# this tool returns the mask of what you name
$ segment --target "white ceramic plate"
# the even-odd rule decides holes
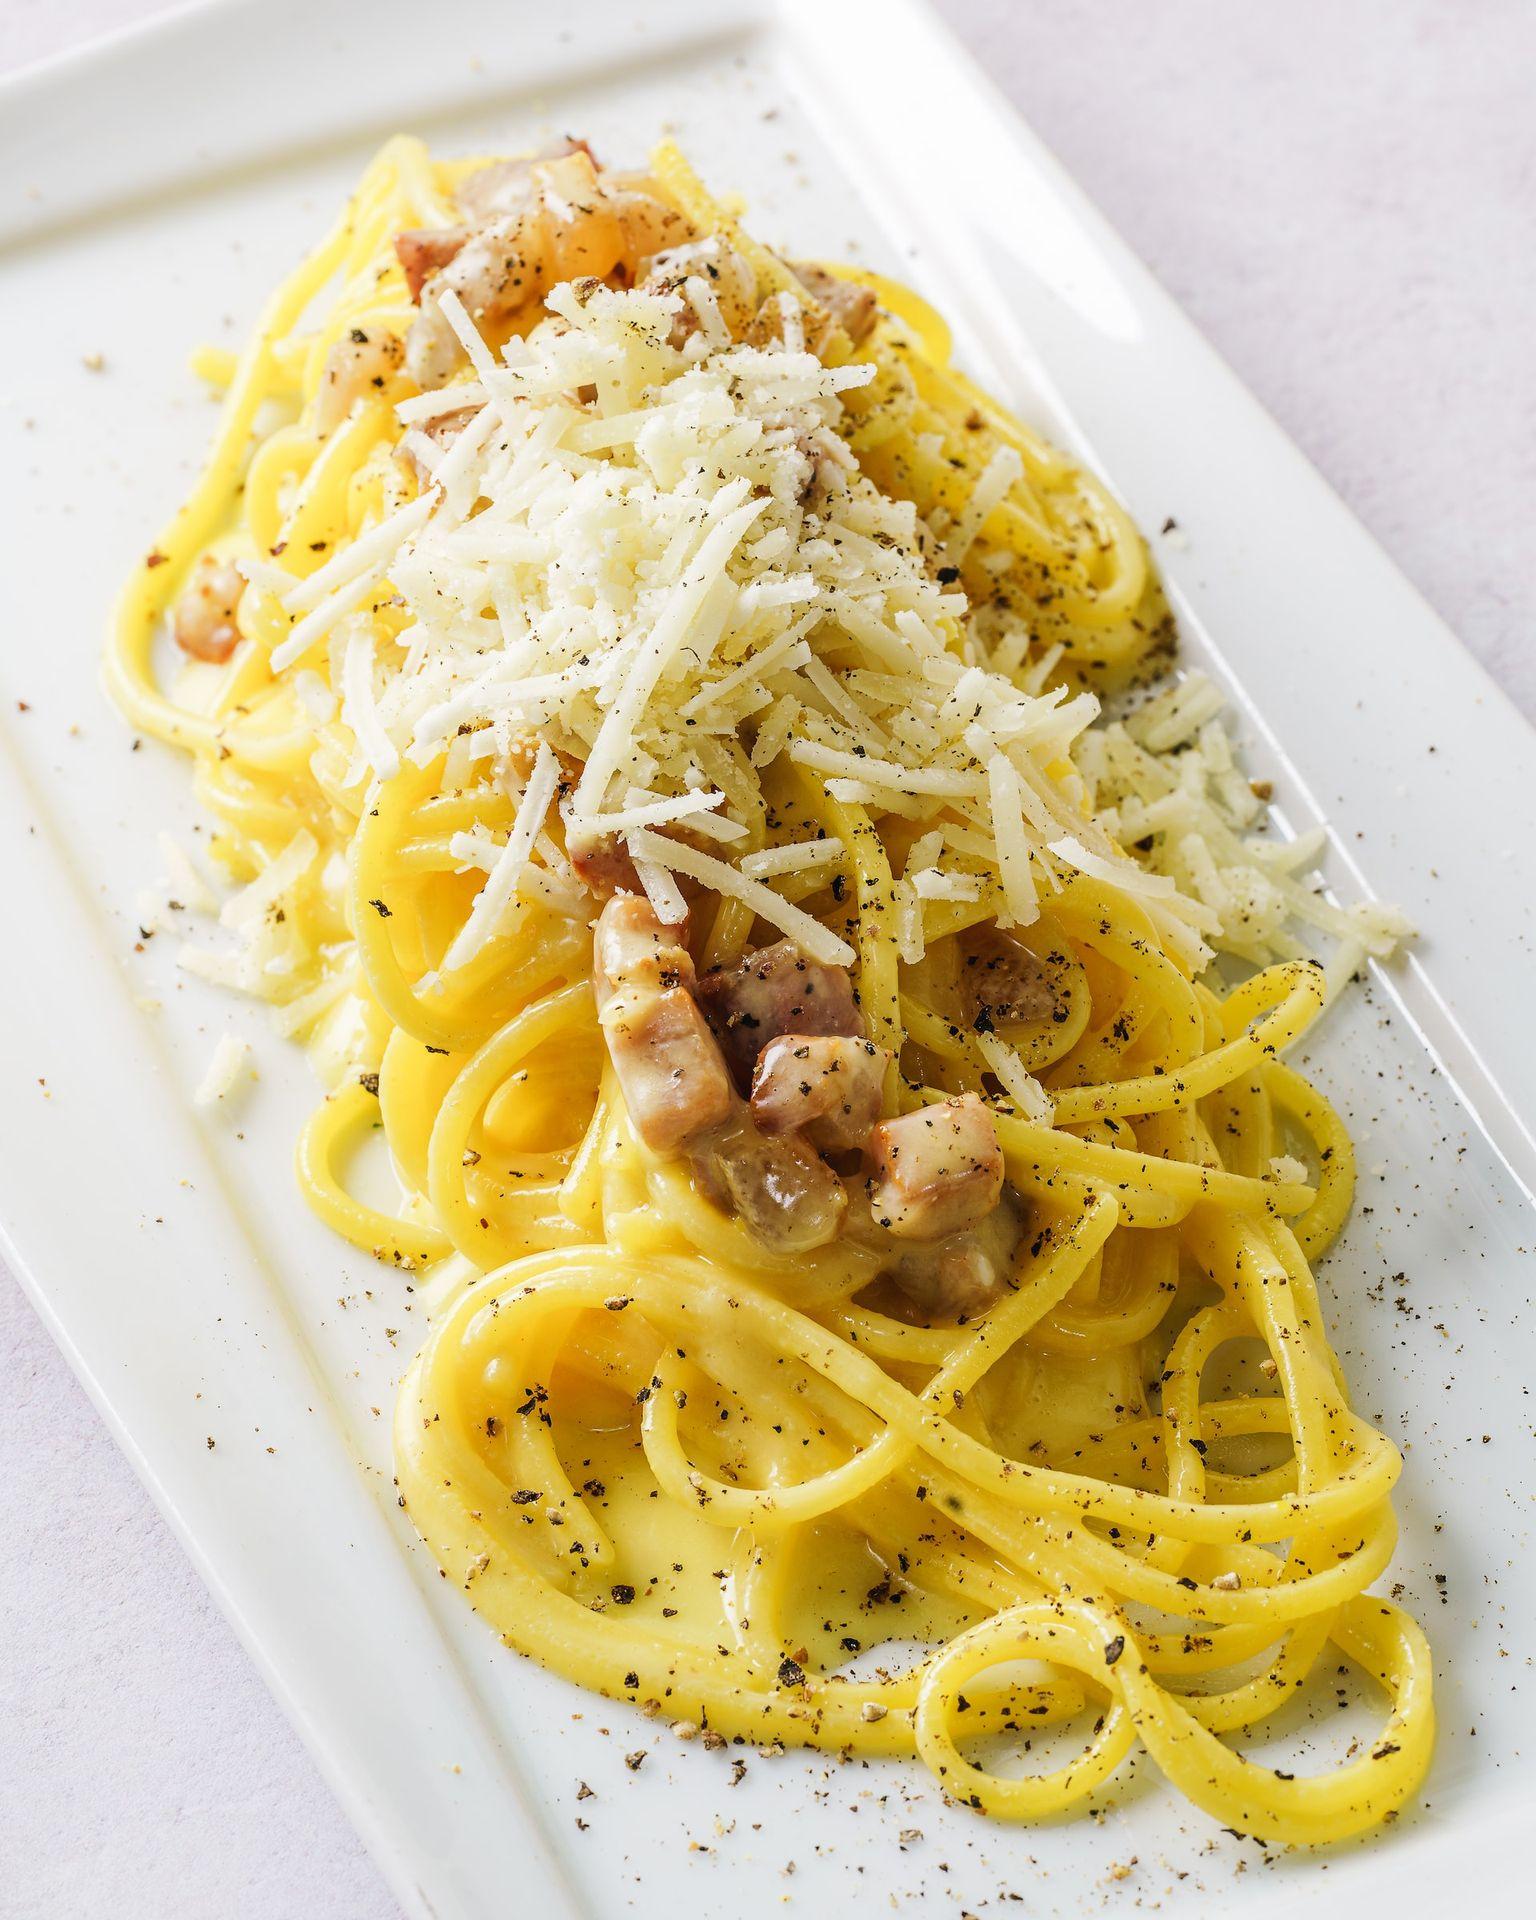
[[[0,878],[11,921],[0,947],[0,1199],[7,1255],[319,1759],[410,1913],[445,1920],[634,1911],[742,1917],[932,1899],[935,1910],[1068,1912],[1156,1900],[1173,1913],[1307,1903],[1342,1914],[1368,1897],[1402,1915],[1437,1912],[1476,1875],[1483,1912],[1517,1910],[1536,1761],[1522,1742],[1536,1586],[1529,1546],[1532,1186],[1536,1024],[1531,1015],[1536,739],[947,38],[906,0],[533,5],[265,0],[191,13],[15,83],[0,96],[0,327],[8,639],[0,663]],[[393,1503],[386,1409],[418,1324],[399,1279],[353,1256],[308,1218],[289,1177],[291,1139],[313,1095],[305,1069],[246,1010],[173,973],[163,938],[136,954],[133,896],[156,872],[155,829],[196,833],[182,764],[159,748],[137,753],[97,690],[97,654],[114,586],[193,475],[212,416],[183,359],[195,341],[235,341],[386,132],[405,125],[448,147],[518,146],[555,126],[587,130],[608,153],[641,154],[661,126],[676,129],[710,178],[748,191],[759,231],[825,255],[864,253],[941,296],[973,367],[1104,470],[1155,539],[1189,645],[1234,689],[1256,771],[1275,778],[1287,820],[1340,822],[1331,878],[1403,903],[1424,931],[1418,958],[1334,1020],[1313,1065],[1344,1105],[1361,1144],[1362,1201],[1324,1276],[1359,1403],[1408,1446],[1397,1578],[1436,1641],[1443,1734],[1424,1805],[1375,1846],[1278,1858],[1213,1829],[1145,1772],[1119,1784],[1102,1821],[1008,1831],[944,1806],[918,1767],[756,1758],[734,1788],[728,1758],[678,1746],[627,1708],[595,1702],[504,1651],[438,1578]],[[257,1039],[263,1079],[237,1120],[203,1124],[188,1101],[216,1033],[235,1026]],[[1303,1766],[1357,1722],[1352,1712],[1292,1731]]]

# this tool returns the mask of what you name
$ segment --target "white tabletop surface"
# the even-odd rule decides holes
[[[1528,76],[1536,69],[1536,9],[1526,1],[1292,0],[1284,10],[1219,0],[938,0],[1037,130],[1498,681],[1536,718],[1536,569],[1530,562],[1536,491],[1536,387],[1529,378],[1529,317],[1536,305],[1536,258],[1527,226],[1536,165]],[[8,1528],[1,1568],[0,1916],[56,1920],[392,1920],[398,1911],[316,1771],[8,1274],[0,1276],[0,1503]],[[158,10],[139,0],[0,0],[0,72],[49,55]]]

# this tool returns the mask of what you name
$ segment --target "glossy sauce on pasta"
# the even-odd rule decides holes
[[[444,1571],[506,1642],[587,1686],[729,1737],[921,1758],[953,1798],[1001,1818],[1045,1817],[1082,1803],[1137,1745],[1213,1820],[1272,1841],[1343,1840],[1392,1818],[1421,1784],[1434,1736],[1428,1649],[1414,1622],[1368,1590],[1392,1557],[1398,1450],[1354,1411],[1325,1331],[1313,1269],[1348,1213],[1354,1164],[1342,1122],[1281,1056],[1323,1009],[1323,973],[1308,959],[1281,960],[1220,992],[1176,949],[1143,898],[1085,872],[1065,874],[1022,939],[1050,964],[1051,1010],[1001,1029],[1052,1110],[1033,1119],[1001,1089],[963,997],[965,944],[998,915],[998,894],[927,903],[921,960],[901,957],[892,889],[916,831],[908,818],[851,803],[783,760],[762,775],[767,807],[839,842],[849,885],[802,885],[798,903],[848,940],[866,1033],[892,1054],[888,1114],[974,1091],[987,1099],[1024,1229],[1008,1289],[977,1319],[926,1324],[857,1235],[792,1257],[767,1251],[681,1159],[646,1148],[618,1091],[593,999],[589,921],[532,905],[461,968],[444,965],[481,885],[454,852],[455,835],[507,833],[516,800],[483,770],[456,780],[447,755],[362,776],[345,722],[307,702],[302,676],[335,687],[323,639],[289,670],[271,664],[291,629],[267,594],[246,591],[233,655],[167,687],[156,635],[195,564],[212,549],[302,571],[355,540],[412,490],[394,456],[410,379],[398,364],[323,432],[320,394],[344,335],[406,337],[416,314],[393,247],[400,232],[451,227],[469,163],[435,164],[414,141],[393,140],[369,169],[338,225],[275,296],[233,368],[220,429],[200,485],[125,591],[106,672],[132,724],[186,750],[230,877],[249,883],[306,833],[316,849],[266,937],[288,971],[279,1024],[310,1045],[329,1089],[297,1147],[299,1185],[324,1220],[419,1288],[432,1324],[401,1386],[395,1429],[402,1504]],[[1139,537],[1109,493],[952,369],[942,321],[884,281],[872,382],[847,397],[847,439],[867,480],[927,515],[956,516],[998,446],[1017,451],[1022,475],[986,521],[985,538],[1073,687],[1147,669],[1167,645],[1166,616]],[[1385,1708],[1379,1739],[1318,1777],[1292,1777],[1242,1755],[1242,1738],[1340,1654],[1378,1682]],[[797,284],[663,150],[647,186],[696,235],[724,234],[769,296]],[[688,904],[700,971],[763,944],[750,909],[699,887]],[[348,1190],[350,1155],[380,1122],[404,1198],[386,1212]],[[1077,1724],[1081,1747],[1045,1774],[1021,1774],[1005,1757],[1037,1728]],[[383,594],[372,609],[381,647],[398,637],[403,615]],[[969,562],[962,585],[979,606],[1000,574]]]

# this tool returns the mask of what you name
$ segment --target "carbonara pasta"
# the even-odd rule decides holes
[[[443,162],[402,138],[379,153],[332,231],[273,297],[244,353],[198,360],[228,397],[202,481],[125,590],[106,671],[132,724],[186,750],[229,888],[214,941],[188,943],[184,965],[269,1001],[277,1030],[307,1044],[328,1090],[298,1144],[298,1182],[321,1218],[417,1288],[431,1326],[400,1390],[395,1433],[402,1503],[447,1576],[507,1642],[590,1688],[661,1712],[684,1735],[921,1758],[952,1798],[998,1817],[1035,1819],[1081,1805],[1138,1745],[1213,1820],[1273,1842],[1337,1841],[1391,1819],[1422,1782],[1433,1738],[1429,1651],[1415,1622],[1368,1590],[1392,1557],[1398,1450],[1351,1407],[1312,1273],[1351,1204],[1352,1151],[1339,1117],[1283,1057],[1364,953],[1391,947],[1390,916],[1334,908],[1298,879],[1311,849],[1270,840],[1198,675],[1125,702],[1167,663],[1170,624],[1140,536],[1109,492],[955,370],[943,321],[902,287],[773,255],[663,146],[643,174],[605,168],[580,141],[517,160]],[[1245,1739],[1340,1655],[1381,1689],[1379,1737],[1314,1777],[1245,1756]],[[372,1204],[354,1167],[382,1129],[401,1200]],[[1018,1751],[1060,1725],[1047,1771],[1021,1771]]]

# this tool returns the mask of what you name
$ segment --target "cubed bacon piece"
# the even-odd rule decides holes
[[[561,158],[579,152],[593,159],[590,146],[583,140],[561,136],[533,153],[513,159],[492,162],[470,173],[458,186],[455,196],[462,210],[477,224],[483,224],[518,210],[531,193],[533,185],[533,168],[536,162]]]
[[[647,1146],[657,1153],[669,1154],[697,1135],[723,1125],[736,1102],[721,1052],[691,992],[695,971],[678,929],[663,926],[644,896],[615,896],[599,917],[595,933],[593,979],[600,1020],[632,1126]]]
[[[872,290],[828,271],[812,263],[792,262],[794,273],[806,290],[832,317],[843,329],[855,347],[861,345],[872,331],[878,312],[878,302]]]
[[[969,1093],[961,1098],[920,1108],[875,1126],[868,1145],[875,1173],[870,1196],[874,1220],[899,1238],[933,1240],[977,1224],[998,1205],[1003,1185],[1003,1157],[992,1115],[978,1096]]]
[[[407,230],[396,235],[394,245],[413,303],[420,303],[423,286],[430,277],[444,268],[453,260],[472,237],[472,229],[465,225],[447,228]]]
[[[190,657],[220,665],[229,659],[241,637],[235,619],[246,582],[234,565],[205,555],[197,564],[175,606],[172,621],[174,643]]]
[[[998,1207],[976,1226],[929,1244],[911,1243],[887,1271],[894,1284],[930,1320],[970,1320],[986,1310],[1009,1289],[1024,1225],[1024,1210],[1006,1187]]]
[[[638,894],[643,890],[632,860],[621,838],[617,835],[573,827],[568,830],[566,849],[571,864],[580,879],[597,898],[607,900],[621,891]]]
[[[837,1237],[847,1206],[847,1193],[838,1177],[813,1149],[793,1135],[768,1136],[747,1121],[695,1150],[694,1164],[706,1186],[717,1192],[758,1241],[777,1254],[800,1254],[828,1244]]]
[[[724,1124],[734,1106],[733,1089],[718,1047],[693,996],[683,986],[657,991],[638,987],[621,989],[609,997],[599,1016],[631,1123],[644,1144],[658,1154],[671,1154],[695,1136]]]
[[[377,324],[369,328],[352,327],[340,336],[328,353],[322,373],[317,401],[317,424],[322,434],[330,432],[345,419],[358,399],[380,393],[404,362],[403,340]]]
[[[491,163],[470,173],[458,186],[455,195],[461,210],[476,226],[484,225],[518,211],[531,195],[533,188],[531,159],[526,157]]]
[[[781,1035],[762,1050],[754,1073],[750,1103],[753,1120],[767,1134],[801,1133],[815,1147],[829,1152],[863,1148],[878,1117],[889,1052],[863,1039],[840,1035]]]
[[[990,925],[972,930],[963,936],[960,985],[971,1024],[986,1032],[998,1025],[1046,1019],[1058,1010],[1057,994],[1046,964],[1018,941]]]
[[[662,924],[648,900],[641,894],[622,894],[611,899],[598,917],[594,933],[594,988],[600,1013],[609,998],[620,989],[670,990],[678,987],[691,994],[695,984],[694,963],[684,944],[685,928]]]
[[[747,955],[733,966],[709,972],[699,982],[698,993],[740,1087],[748,1089],[758,1056],[767,1043],[784,1034],[842,1035],[861,1038],[864,1030],[847,969],[810,960],[789,940]]]
[[[443,387],[463,360],[463,347],[441,303],[451,290],[481,328],[492,327],[537,304],[556,284],[590,282],[593,288],[612,276],[629,285],[638,261],[690,237],[687,220],[651,194],[601,173],[583,143],[562,142],[557,152],[472,173],[460,192],[469,224],[455,229],[413,231],[398,238],[397,251],[420,310],[406,338],[406,364],[411,377],[424,392]]]

